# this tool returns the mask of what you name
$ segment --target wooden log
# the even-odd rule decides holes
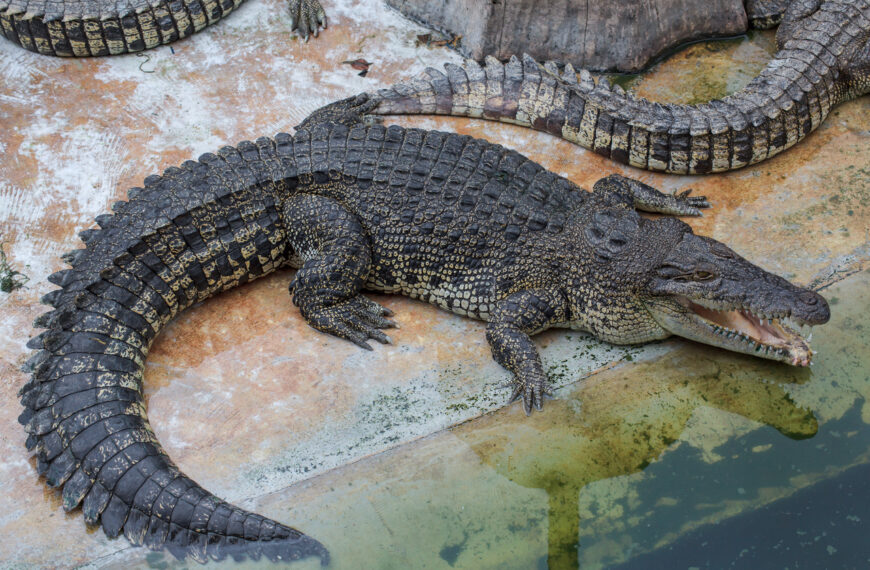
[[[552,0],[386,0],[389,5],[411,18],[443,32],[462,36],[460,49],[464,55],[478,60],[489,54],[501,59],[526,52],[540,60],[553,60],[572,63],[575,67],[601,71],[635,72],[644,68],[661,53],[675,46],[695,39],[738,35],[747,31],[747,17],[742,0]]]

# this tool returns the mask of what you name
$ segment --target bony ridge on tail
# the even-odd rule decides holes
[[[421,76],[372,94],[381,101],[374,114],[435,114],[474,117],[513,123],[552,133],[611,159],[640,168],[678,174],[702,174],[729,171],[763,161],[795,145],[818,127],[836,104],[870,93],[870,0],[792,0],[777,31],[778,51],[765,69],[743,89],[725,98],[697,105],[661,104],[634,96],[603,78],[596,81],[589,72],[550,62],[541,65],[530,56],[512,57],[506,64],[488,56],[483,66],[469,59],[462,65],[447,64],[444,72],[429,67]],[[771,0],[768,5],[784,4]]]
[[[72,266],[47,278],[60,287],[42,298],[55,309],[39,317],[34,326],[46,329],[27,344],[36,351],[26,365],[33,375],[20,391],[28,449],[35,450],[38,470],[48,486],[61,489],[65,511],[80,507],[87,523],[101,526],[110,538],[123,534],[133,543],[201,561],[229,556],[289,560],[318,555],[325,565],[330,555],[320,543],[295,529],[226,503],[180,472],[160,446],[148,422],[142,392],[144,362],[154,338],[169,321],[190,305],[285,266],[297,267],[291,294],[304,319],[315,329],[368,347],[368,341],[389,342],[390,312],[361,294],[365,290],[402,294],[487,323],[486,334],[494,359],[509,371],[526,412],[540,407],[549,386],[532,335],[552,327],[582,329],[614,344],[642,343],[675,334],[708,344],[797,365],[807,365],[813,353],[797,326],[826,323],[830,312],[822,296],[760,269],[717,241],[697,235],[675,215],[697,216],[709,203],[702,197],[663,194],[640,182],[614,174],[597,182],[590,193],[505,147],[467,136],[366,123],[362,119],[378,102],[363,96],[334,103],[314,114],[295,132],[228,147],[149,177],[109,214],[97,217],[98,228],[79,233],[86,246],[63,257]],[[637,210],[666,214],[658,219],[643,218]]]

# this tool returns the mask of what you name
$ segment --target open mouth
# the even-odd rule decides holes
[[[721,310],[701,305],[684,297],[677,297],[678,301],[707,324],[714,334],[721,337],[722,346],[733,347],[736,343],[742,352],[788,362],[796,366],[809,366],[813,353],[809,345],[812,335],[811,326],[805,337],[798,331],[806,328],[788,317],[776,318],[769,318],[756,314],[748,309]]]

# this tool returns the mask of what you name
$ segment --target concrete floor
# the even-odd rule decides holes
[[[161,565],[165,561],[85,527],[78,512],[63,514],[58,494],[45,488],[24,448],[16,392],[26,379],[19,371],[33,319],[45,310],[37,300],[53,288],[44,277],[64,266],[58,256],[79,246],[76,234],[146,176],[226,144],[289,130],[312,110],[339,97],[387,85],[425,67],[459,59],[453,51],[415,46],[420,29],[374,0],[326,2],[331,28],[306,46],[287,33],[288,18],[281,0],[251,0],[225,21],[182,42],[138,55],[90,60],[48,59],[0,42],[0,239],[13,267],[30,277],[25,287],[0,297],[0,566]],[[151,423],[169,453],[186,473],[221,497],[311,532],[329,523],[315,507],[335,468],[360,460],[343,477],[377,480],[392,468],[407,473],[432,465],[441,454],[413,441],[501,407],[508,393],[500,386],[508,375],[491,361],[481,325],[404,298],[377,299],[395,311],[402,328],[392,335],[396,344],[367,353],[307,328],[287,297],[288,271],[224,294],[186,312],[157,339],[147,363],[146,394]],[[703,218],[689,221],[697,231],[721,239],[750,260],[800,283],[831,283],[866,266],[870,255],[870,97],[839,106],[818,131],[794,149],[756,167],[708,178],[656,175],[620,166],[553,137],[507,125],[447,118],[402,118],[396,123],[469,133],[512,147],[587,188],[613,171],[635,176],[669,192],[689,188],[710,198],[715,207]],[[683,51],[634,84],[640,94],[661,100],[688,101],[736,90],[763,66],[772,48],[771,34],[758,34],[752,41]],[[727,359],[729,355],[675,340],[643,347],[615,347],[558,331],[541,334],[544,360],[560,387],[607,368],[629,380],[652,360],[680,365],[680,350]],[[439,472],[449,493],[462,488],[457,464]],[[362,57],[374,63],[365,78],[341,62]],[[398,447],[403,461],[383,468],[385,450]],[[447,517],[459,499],[445,495],[436,500]],[[630,401],[650,396],[614,386],[614,393]],[[678,391],[660,386],[663,398],[682,398]],[[546,528],[534,527],[538,539],[546,552]],[[595,375],[595,385],[608,386],[607,375]],[[831,333],[833,325],[816,331],[817,338]],[[304,507],[290,512],[284,499]],[[430,567],[447,567],[442,556]],[[503,483],[497,493],[515,493]],[[335,516],[351,517],[351,507]],[[816,360],[834,357],[822,351]]]

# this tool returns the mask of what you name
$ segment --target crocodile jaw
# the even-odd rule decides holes
[[[674,296],[666,301],[662,299],[645,303],[660,326],[673,334],[692,340],[738,352],[787,363],[796,366],[809,366],[813,355],[809,343],[811,332],[806,339],[796,329],[801,329],[801,324],[786,317],[768,319],[745,308],[724,309],[705,306],[682,296]]]

